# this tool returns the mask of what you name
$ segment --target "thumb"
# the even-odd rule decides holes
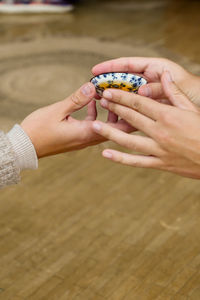
[[[63,111],[63,115],[66,116],[67,116],[76,111],[87,105],[94,97],[96,92],[95,89],[94,85],[91,83],[89,82],[85,84],[79,89],[70,96],[64,100],[59,103],[62,105]]]
[[[164,93],[161,83],[150,83],[143,85],[139,88],[138,93],[139,95],[152,98],[153,99],[160,99],[165,97],[166,95]]]
[[[171,74],[167,71],[166,71],[162,73],[161,81],[164,92],[169,100],[174,106],[182,109],[189,110],[197,112],[198,110],[197,108],[187,97],[178,87],[172,79]]]

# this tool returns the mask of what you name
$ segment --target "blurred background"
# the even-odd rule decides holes
[[[111,163],[101,157],[101,151],[109,145],[117,149],[121,149],[111,143],[106,144],[71,153],[64,154],[40,160],[38,171],[27,171],[22,174],[22,181],[19,185],[6,188],[0,192],[0,299],[5,300],[58,300],[104,300],[189,299],[200,300],[200,190],[199,181],[153,170],[136,169]],[[200,1],[168,0],[113,1],[99,0],[73,1],[74,10],[63,14],[0,14],[0,130],[8,131],[15,123],[20,123],[27,114],[40,107],[63,99],[92,77],[91,69],[95,64],[108,59],[123,56],[140,56],[165,57],[175,61],[194,73],[200,76]],[[107,113],[100,108],[98,117],[104,121]],[[82,119],[84,110],[76,115]]]

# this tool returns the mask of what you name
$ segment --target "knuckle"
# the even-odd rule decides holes
[[[74,106],[81,107],[81,105],[82,101],[80,100],[82,100],[80,95],[77,93],[73,93],[71,96],[71,101],[76,105]]]
[[[163,155],[162,159],[166,168],[170,168],[173,164],[173,157],[170,156],[169,153],[165,153],[167,154]]]
[[[118,112],[117,105],[114,103],[108,102],[108,109],[113,112],[116,113]]]
[[[169,151],[168,153],[167,149],[164,149],[166,148],[161,146],[163,145],[159,145],[158,148],[159,157],[163,159],[163,160],[167,159],[168,155]]]
[[[136,148],[132,141],[130,139],[125,142],[125,147],[129,148],[127,149],[133,149],[131,150],[136,151]]]
[[[115,157],[115,161],[122,164],[125,164],[125,160],[123,155],[120,153]]]
[[[142,165],[140,160],[132,159],[131,165],[135,167],[141,167]]]
[[[139,111],[140,111],[141,107],[141,101],[137,98],[131,103],[131,107],[136,110]]]
[[[159,131],[158,130],[156,138],[159,143],[159,144],[163,145],[167,145],[171,144],[171,137],[168,131],[164,129]]]
[[[123,102],[124,95],[123,95],[121,90],[116,90],[112,93],[114,93],[114,96],[117,103],[121,105],[122,103],[123,105],[124,100]]]
[[[162,168],[169,171],[171,170],[172,172],[173,164],[173,157],[171,157],[171,156],[167,154],[163,156],[162,159]]]
[[[108,101],[106,106],[106,110],[107,109],[112,112],[114,112],[115,108],[115,105],[112,105],[114,104]]]
[[[118,62],[120,62],[122,66],[124,72],[129,72],[133,69],[132,64],[132,59],[131,57],[127,57],[123,56],[119,58],[118,57]]]
[[[112,133],[112,129],[110,128],[104,128],[103,131],[104,134],[107,139],[111,140],[113,138]]]
[[[160,119],[163,124],[169,125],[173,123],[174,119],[174,118],[171,112],[169,111],[163,111],[165,112],[160,112]]]
[[[173,88],[173,95],[174,97],[178,97],[182,96],[182,94],[180,90],[179,90],[177,86],[174,85]]]
[[[128,112],[127,115],[127,120],[130,120],[131,124],[134,124],[132,125],[136,124],[138,119],[136,114],[132,113],[133,112]]]
[[[130,137],[126,142],[125,148],[126,146],[127,148],[132,150],[136,152],[137,150],[138,152],[138,146]]]
[[[129,59],[125,57],[122,57],[120,58],[123,63],[123,69],[126,71],[130,70],[129,69]]]

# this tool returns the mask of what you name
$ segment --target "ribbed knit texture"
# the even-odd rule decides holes
[[[7,136],[1,131],[0,132],[0,188],[4,187],[4,186],[18,183],[20,180],[20,169],[16,161],[16,156],[13,149],[11,144]]]
[[[38,160],[35,149],[29,137],[19,125],[15,125],[8,133],[7,135],[0,131],[0,189],[8,185],[15,184],[20,181],[20,172],[25,169],[36,169],[38,166]]]
[[[7,135],[13,147],[13,149],[16,155],[18,165],[20,169],[20,171],[27,169],[37,169],[38,167],[38,160],[36,152],[34,147],[29,137],[24,131],[20,125],[16,124],[8,133]]]

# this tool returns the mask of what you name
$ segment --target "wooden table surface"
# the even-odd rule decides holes
[[[46,158],[40,161],[38,171],[23,171],[21,184],[4,189],[0,193],[0,300],[172,300],[200,300],[200,182],[163,172],[126,167],[107,161],[101,157],[101,151],[107,146],[105,144],[77,152]],[[103,13],[90,4],[86,9],[83,4],[72,14],[64,16],[30,16],[30,19],[20,16],[1,17],[0,52],[0,128],[6,130],[34,109],[60,99],[68,94],[90,77],[89,71],[93,64],[110,57],[137,55],[164,56],[178,61],[197,74],[200,74],[199,38],[193,40],[192,46],[182,36],[178,39],[179,34],[183,28],[187,37],[198,31],[198,17],[200,4],[196,1],[173,4],[171,1],[162,1],[163,5],[153,9],[148,4],[157,5],[155,1],[144,2],[144,7],[134,6],[131,1],[127,7],[119,3],[115,7],[112,0],[109,5],[102,1],[102,9],[106,7]],[[144,17],[140,22],[140,34],[134,41],[130,34],[132,29],[135,33],[139,21],[131,23],[132,16],[140,14]],[[101,15],[106,19],[113,18],[108,31],[100,32]],[[118,26],[119,17],[123,26],[116,31],[114,25]],[[78,76],[76,80],[68,80],[71,73]],[[185,18],[188,22],[188,27],[180,21]],[[100,118],[105,118],[105,112],[101,111]],[[167,19],[168,23],[164,26],[162,21]],[[117,145],[109,144],[117,149]],[[114,13],[110,15],[111,7]],[[158,30],[153,32],[152,27]]]

